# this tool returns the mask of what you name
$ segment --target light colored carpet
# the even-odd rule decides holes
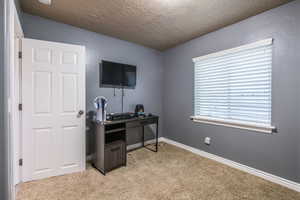
[[[160,143],[159,153],[154,153],[145,149],[141,149],[128,154],[128,166],[113,171],[104,176],[90,166],[85,172],[50,178],[42,180],[25,183],[20,185],[17,200],[239,200],[300,200],[300,193],[298,193],[254,176],[202,157],[168,144]]]

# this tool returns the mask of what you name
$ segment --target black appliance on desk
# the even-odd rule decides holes
[[[123,120],[130,119],[136,117],[136,115],[137,114],[128,112],[126,113],[112,113],[108,114],[106,119],[110,121]]]
[[[144,115],[145,115],[144,106],[141,104],[137,104],[135,108],[135,113],[137,116]]]
[[[137,117],[146,117],[146,115],[144,111],[144,106],[141,104],[137,104],[135,108],[135,112],[134,113],[130,112],[122,113],[112,113],[108,114],[106,120],[113,121],[118,120],[122,120],[131,119]],[[151,114],[150,115],[151,117]]]

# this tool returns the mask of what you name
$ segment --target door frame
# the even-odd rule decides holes
[[[24,35],[18,13],[16,7],[14,0],[6,0],[6,17],[6,26],[5,63],[5,77],[7,77],[5,81],[6,83],[5,87],[6,89],[6,106],[7,104],[6,117],[7,121],[6,121],[8,137],[7,138],[8,150],[7,148],[8,158],[7,162],[8,164],[8,174],[9,194],[8,198],[11,200],[14,200],[16,195],[16,188],[17,184],[21,181],[20,167],[18,161],[21,156],[20,148],[21,142],[20,135],[21,137],[21,130],[20,128],[21,124],[20,117],[20,113],[18,109],[19,99],[20,96],[16,96],[16,94],[20,94],[20,89],[19,85],[21,79],[18,73],[20,69],[20,65],[18,53],[20,50],[20,45],[16,44]]]

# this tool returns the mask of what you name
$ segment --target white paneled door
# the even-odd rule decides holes
[[[81,171],[85,169],[85,69],[85,48],[82,46],[29,39],[22,39],[22,102],[23,106],[22,115],[22,130],[23,168],[22,172],[23,181],[28,181],[75,172]]]

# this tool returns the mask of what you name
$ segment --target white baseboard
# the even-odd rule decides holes
[[[160,141],[173,145],[191,152],[196,154],[213,160],[229,166],[240,170],[259,177],[272,182],[283,186],[296,191],[300,193],[300,183],[294,182],[275,175],[256,169],[239,163],[233,161],[228,159],[223,158],[219,156],[203,151],[183,144],[169,139],[167,138],[162,137],[161,139],[160,137]]]

